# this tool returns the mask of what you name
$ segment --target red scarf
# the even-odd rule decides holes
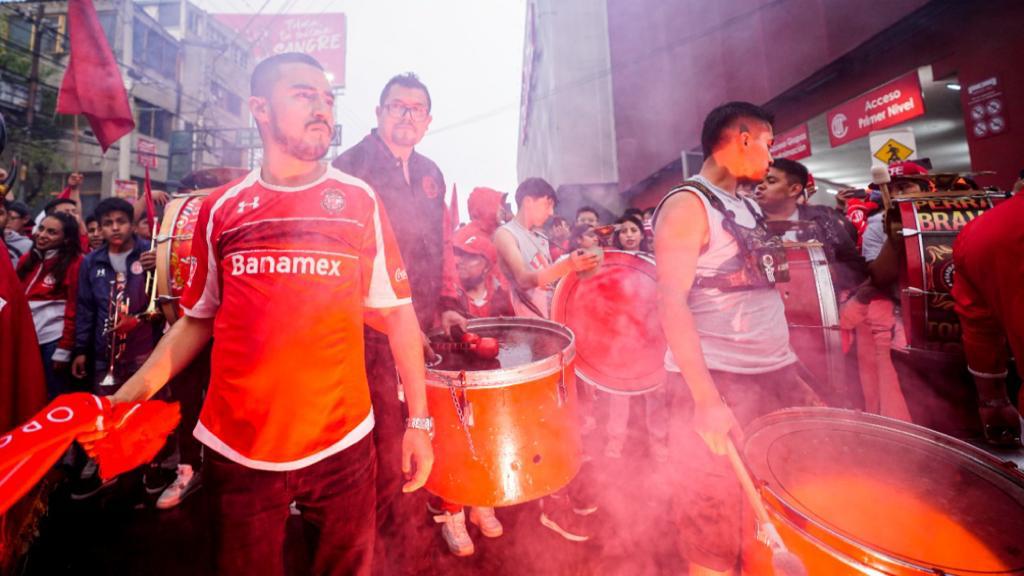
[[[36,415],[15,429],[0,437],[0,515],[33,487],[79,435],[99,430],[107,430],[108,434],[94,445],[100,476],[104,479],[112,478],[149,461],[155,456],[180,419],[178,405],[159,401],[124,403],[112,407],[109,399],[84,393],[73,393],[59,396]]]

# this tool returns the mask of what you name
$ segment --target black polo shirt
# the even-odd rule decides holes
[[[445,183],[441,171],[433,161],[413,150],[409,160],[410,182],[406,182],[401,160],[394,156],[374,129],[360,142],[334,159],[333,166],[368,183],[383,203],[399,246],[409,277],[415,310],[422,329],[428,331],[435,326],[441,312],[451,306],[441,302],[444,241]]]

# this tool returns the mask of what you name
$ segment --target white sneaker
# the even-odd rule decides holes
[[[460,511],[456,515],[449,512],[434,517],[435,522],[442,524],[442,535],[450,550],[455,556],[462,557],[473,555],[475,551],[474,545],[467,531],[465,522],[466,520],[464,511]]]
[[[492,507],[472,507],[470,510],[470,522],[479,527],[483,535],[489,538],[495,538],[500,537],[503,533],[503,526],[496,517]]]
[[[174,507],[181,503],[185,498],[194,492],[201,486],[200,475],[195,473],[191,465],[187,464],[180,464],[177,468],[177,477],[161,494],[157,500],[156,504],[156,508],[163,510],[169,509]]]

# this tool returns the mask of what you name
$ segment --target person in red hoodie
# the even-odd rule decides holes
[[[43,219],[34,240],[33,248],[20,259],[17,269],[17,274],[23,286],[32,314],[43,362],[48,398],[52,399],[59,394],[68,392],[65,376],[69,367],[71,351],[74,345],[75,305],[79,267],[82,260],[78,221],[74,216],[61,212],[54,212]]]
[[[511,218],[507,205],[507,194],[485,187],[478,187],[473,189],[467,201],[467,206],[471,222],[465,227],[471,230],[470,234],[479,233],[492,240],[496,229]]]

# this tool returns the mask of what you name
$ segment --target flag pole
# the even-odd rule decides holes
[[[79,172],[79,115],[75,114],[73,118],[73,172]]]

